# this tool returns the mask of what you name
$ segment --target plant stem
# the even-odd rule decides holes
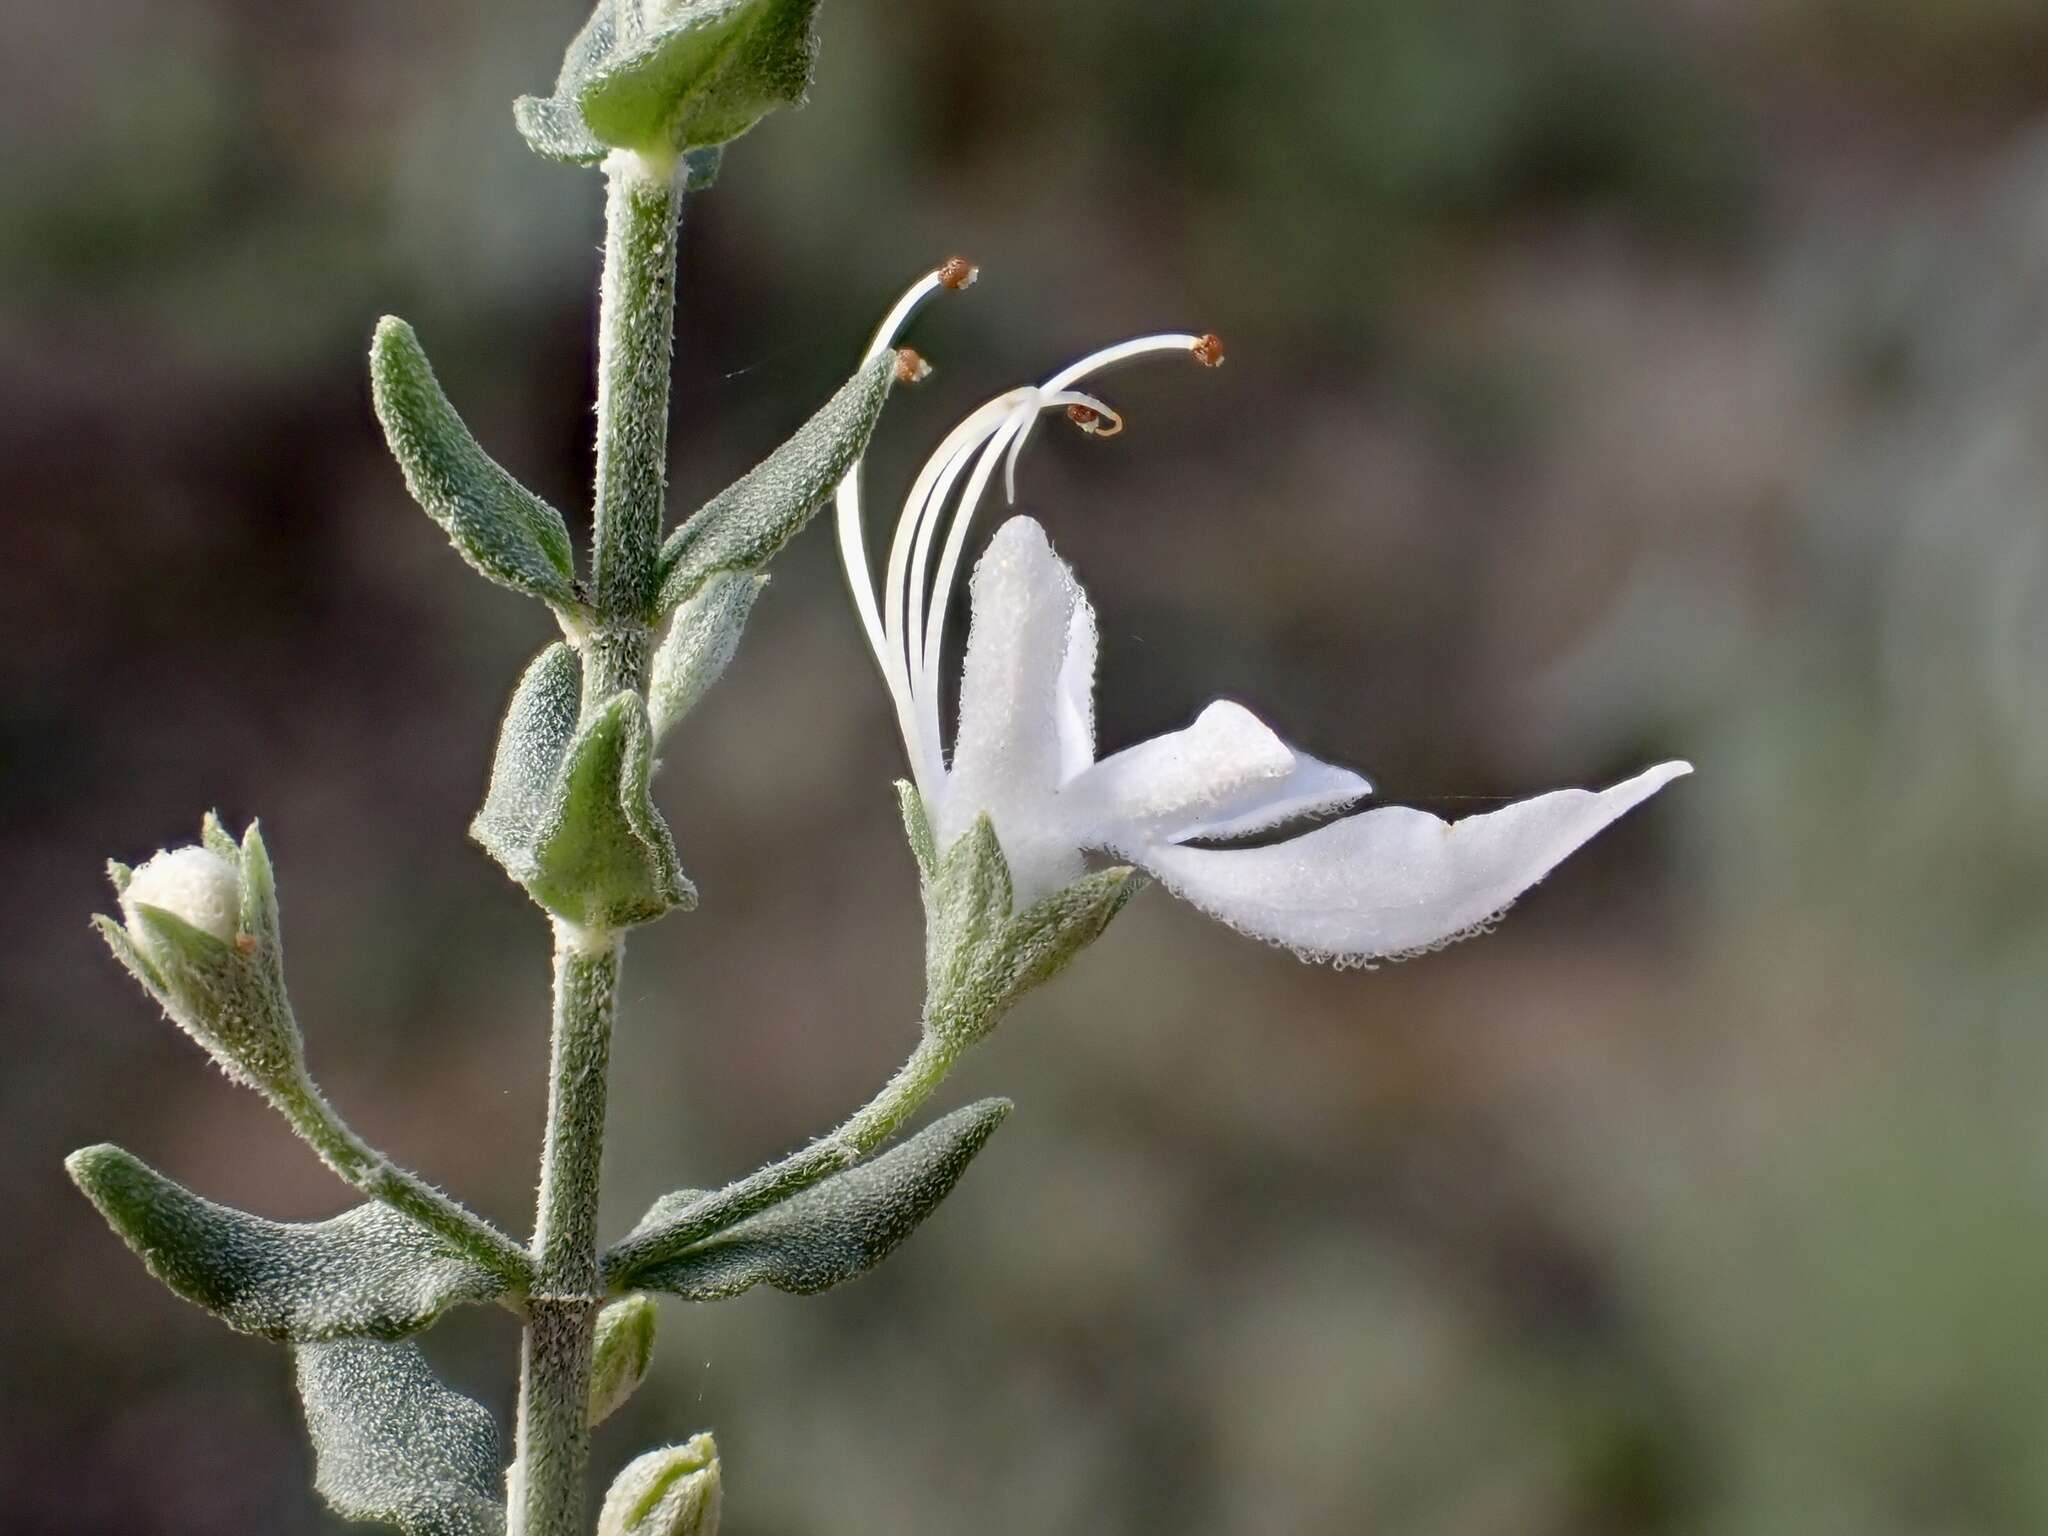
[[[877,1095],[830,1134],[745,1179],[701,1198],[655,1230],[626,1237],[603,1256],[603,1272],[607,1290],[629,1289],[634,1273],[673,1257],[697,1241],[853,1165],[889,1139],[930,1096],[951,1069],[957,1054],[932,1035],[926,1035],[906,1062]]]
[[[598,424],[593,569],[594,605],[602,624],[646,627],[656,594],[656,574],[664,495],[678,235],[683,194],[672,166],[655,165],[635,153],[620,151],[607,160],[607,239],[600,297]],[[633,684],[616,676],[604,682],[608,691]]]
[[[603,1303],[596,1235],[610,1042],[623,944],[621,936],[556,924],[553,1038],[548,1119],[532,1254],[536,1274],[526,1304],[515,1459],[508,1486],[508,1536],[582,1536],[593,1325]],[[607,237],[600,293],[596,484],[591,578],[596,622],[582,642],[585,717],[621,690],[645,691],[663,509],[681,186],[674,169],[625,151],[607,160]]]
[[[527,1253],[488,1222],[418,1176],[394,1164],[354,1132],[308,1078],[290,1088],[268,1090],[269,1097],[333,1172],[361,1193],[405,1213],[520,1292],[532,1282],[532,1267]]]
[[[581,1536],[592,1342],[595,1319],[603,1300],[599,1283],[596,1227],[610,1044],[623,942],[619,935],[595,935],[561,926],[557,931],[550,1095],[533,1252],[536,1268],[523,1343],[515,1467],[510,1488],[511,1536]]]

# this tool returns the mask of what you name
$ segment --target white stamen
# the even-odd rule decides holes
[[[1202,341],[1201,337],[1183,333],[1164,333],[1130,340],[1088,355],[1045,381],[1041,389],[1049,393],[1065,390],[1094,372],[1140,356],[1166,351],[1193,351]]]
[[[1118,431],[1122,420],[1103,400],[1070,387],[1095,371],[1153,352],[1197,350],[1201,337],[1178,333],[1136,338],[1086,356],[1038,386],[1024,386],[986,402],[956,426],[921,467],[897,520],[879,599],[868,557],[861,502],[862,461],[840,482],[835,499],[841,557],[863,627],[892,697],[914,777],[927,802],[935,805],[946,774],[944,741],[938,713],[943,681],[939,674],[951,596],[972,524],[999,460],[1004,465],[1006,498],[1015,503],[1017,457],[1042,411],[1077,406]],[[906,291],[876,330],[866,361],[886,350],[923,301],[945,284],[936,270]],[[968,480],[951,512],[935,579],[927,584],[931,547],[964,472]]]
[[[835,494],[836,531],[844,568],[858,614],[896,705],[900,721],[907,728],[912,714],[907,682],[898,666],[892,668],[868,558],[861,502],[861,465],[858,461],[851,472],[842,479]],[[937,269],[923,276],[902,295],[877,328],[862,361],[864,367],[893,344],[896,336],[926,299],[945,286]]]
[[[939,671],[951,594],[967,537],[996,463],[1012,440],[1019,439],[1037,417],[1039,406],[1029,399],[1015,406],[980,454],[954,516],[943,549],[918,655],[925,683],[919,709],[920,729],[928,753],[944,766],[944,743],[938,712],[941,687]]]

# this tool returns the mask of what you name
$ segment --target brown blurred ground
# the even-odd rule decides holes
[[[1105,616],[1104,740],[1136,740],[1227,692],[1400,799],[1448,810],[1685,754],[1701,772],[1600,841],[1481,944],[1361,977],[1306,969],[1152,896],[964,1069],[951,1097],[1007,1092],[1020,1110],[941,1216],[874,1278],[817,1302],[771,1295],[665,1315],[659,1379],[600,1435],[602,1465],[708,1425],[724,1447],[735,1536],[1078,1531],[1520,1536],[2032,1533],[2048,1527],[2048,697],[2048,13],[2031,0],[1307,1],[1255,6],[830,0],[816,102],[747,138],[688,216],[673,488],[685,508],[754,460],[831,388],[902,281],[957,248],[986,274],[916,335],[942,371],[884,423],[877,499],[968,404],[1115,335],[1188,323],[1231,339],[1223,375],[1131,374],[1121,441],[1044,436],[1025,484]],[[369,418],[360,356],[376,314],[406,314],[482,439],[564,508],[585,484],[597,179],[534,160],[510,130],[509,98],[550,80],[574,6],[91,0],[0,14],[0,617],[0,1018],[5,1020],[0,1501],[10,1533],[324,1531],[279,1352],[225,1332],[148,1281],[60,1177],[65,1150],[111,1137],[212,1196],[285,1217],[332,1213],[341,1193],[258,1104],[225,1086],[96,951],[101,861],[188,837],[201,808],[263,817],[281,872],[295,991],[322,1078],[371,1139],[523,1228],[539,1117],[546,946],[537,916],[464,837],[500,706],[545,621],[466,572],[407,501]],[[898,751],[821,529],[783,559],[733,674],[677,741],[660,792],[706,902],[634,944],[606,1196],[615,1231],[662,1189],[730,1176],[795,1143],[865,1095],[909,1044],[918,918],[888,790]],[[434,1339],[449,1373],[503,1408],[514,1332],[503,1315],[464,1314]]]

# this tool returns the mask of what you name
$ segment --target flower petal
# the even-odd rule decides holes
[[[1157,844],[1129,857],[1155,874],[1169,889],[1242,932],[1287,946],[1306,958],[1353,962],[1408,955],[1437,947],[1481,929],[1578,846],[1668,782],[1691,771],[1689,764],[1674,761],[1603,791],[1561,790],[1451,824],[1418,810],[1392,807],[1365,812],[1270,847],[1245,850],[1196,849]]]
[[[1060,752],[1060,783],[1065,784],[1089,768],[1095,761],[1095,728],[1093,694],[1098,651],[1098,627],[1094,610],[1086,595],[1077,585],[1065,652],[1058,680],[1056,718]]]
[[[1059,797],[1088,843],[1134,857],[1148,846],[1200,837],[1223,838],[1258,832],[1294,817],[1338,808],[1371,791],[1363,777],[1296,752],[1245,707],[1228,700],[1210,704],[1190,726],[1136,745],[1099,762],[1068,784]]]
[[[1030,893],[1052,889],[1082,872],[1079,844],[1057,820],[1054,799],[1063,766],[1061,714],[1072,710],[1071,693],[1062,687],[1080,591],[1067,565],[1056,556],[1041,525],[1020,515],[1000,527],[976,568],[971,582],[972,620],[962,674],[959,725],[939,819],[941,847],[964,833],[977,815],[986,811],[994,821],[1022,906]]]

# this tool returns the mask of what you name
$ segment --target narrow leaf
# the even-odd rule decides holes
[[[470,834],[520,882],[530,877],[534,867],[534,851],[546,822],[554,787],[576,727],[581,697],[581,664],[573,648],[559,641],[545,649],[521,677],[502,724],[484,805],[472,822]]]
[[[753,571],[766,563],[806,525],[865,450],[895,378],[895,354],[886,351],[855,374],[795,434],[747,474],[717,495],[669,537],[661,552],[658,609],[666,613],[693,595],[712,575],[722,571]]]
[[[695,191],[707,189],[715,184],[722,166],[723,145],[714,145],[689,151],[683,157],[683,182],[685,191]]]
[[[662,1290],[694,1300],[723,1299],[763,1282],[795,1294],[812,1294],[849,1280],[877,1264],[939,1205],[1012,1107],[1009,1101],[994,1098],[951,1113],[892,1151],[816,1185],[693,1246],[680,1255],[620,1280],[636,1288]]]
[[[576,99],[588,77],[611,58],[616,48],[615,0],[600,0],[568,48],[551,97],[521,96],[515,103],[515,122],[531,148],[549,158],[572,164],[593,164],[603,159],[609,148],[590,133]]]
[[[630,691],[616,694],[578,731],[568,750],[535,850],[532,876],[523,883],[536,900],[554,912],[587,926],[614,928],[650,921],[673,907],[694,905],[696,893],[682,874],[669,831],[652,804],[647,790],[652,769],[652,734],[641,698]]]
[[[770,110],[802,101],[816,57],[812,25],[819,0],[671,0],[649,16],[647,30],[590,73],[577,96],[590,134],[608,145],[651,153],[680,153],[723,143],[742,134]]]
[[[569,533],[559,513],[521,485],[480,448],[445,397],[410,325],[388,315],[378,324],[371,353],[373,402],[390,448],[416,501],[445,530],[462,557],[487,578],[565,608],[577,603]]]
[[[649,718],[657,742],[701,699],[735,656],[744,626],[767,578],[729,571],[714,577],[677,609],[653,660],[648,695]]]
[[[640,1386],[650,1368],[656,1335],[657,1307],[652,1298],[641,1293],[617,1300],[601,1309],[596,1323],[591,1370],[588,1422],[593,1428],[622,1406]]]
[[[424,1328],[450,1305],[495,1300],[507,1290],[502,1280],[459,1254],[414,1221],[381,1204],[364,1205],[330,1220],[304,1225],[271,1221],[200,1198],[116,1146],[102,1145],[75,1152],[65,1164],[76,1184],[159,1281],[239,1331],[298,1342],[348,1337],[398,1338]]]
[[[300,1345],[296,1351],[298,1385],[316,1458],[316,1489],[345,1517],[394,1525],[411,1536],[502,1536],[505,1526],[497,1436],[491,1414],[480,1405],[444,1387],[414,1343],[342,1340]]]

